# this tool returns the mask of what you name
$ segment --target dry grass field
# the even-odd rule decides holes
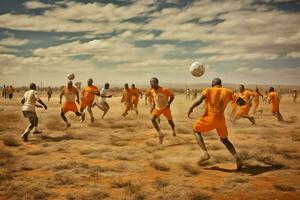
[[[244,160],[245,166],[241,172],[236,172],[234,159],[219,140],[215,131],[203,135],[212,159],[203,165],[197,165],[200,151],[192,134],[192,126],[196,118],[201,115],[202,107],[197,109],[192,115],[193,119],[188,119],[185,114],[193,101],[186,101],[183,95],[176,95],[172,108],[173,115],[177,131],[177,137],[173,137],[166,119],[162,117],[161,124],[162,129],[166,136],[163,144],[159,146],[157,136],[150,121],[149,107],[140,102],[140,116],[131,111],[126,118],[120,117],[124,107],[120,102],[120,97],[114,97],[108,101],[112,108],[103,121],[100,117],[101,112],[95,107],[95,123],[90,123],[88,114],[85,121],[82,125],[73,113],[66,114],[72,124],[71,128],[66,128],[60,117],[60,108],[57,95],[48,103],[45,96],[43,99],[49,107],[47,111],[38,108],[39,126],[43,132],[40,136],[30,134],[28,143],[24,143],[19,136],[29,123],[21,114],[20,95],[11,101],[0,98],[0,199],[6,200],[33,199],[49,199],[86,200],[109,199],[135,200],[152,199],[170,200],[249,199],[300,199],[300,103],[293,104],[290,96],[284,96],[281,106],[281,110],[284,117],[290,123],[280,123],[273,117],[268,115],[269,105],[261,103],[264,114],[256,114],[257,126],[252,126],[248,121],[241,119],[234,126],[227,118],[227,123],[229,130],[229,137]]]

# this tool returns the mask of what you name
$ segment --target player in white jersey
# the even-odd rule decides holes
[[[96,106],[101,110],[103,111],[102,119],[103,119],[105,115],[106,115],[110,108],[110,106],[108,104],[106,99],[112,97],[112,95],[109,95],[109,87],[110,87],[109,83],[105,83],[104,89],[103,87],[100,92],[100,97],[98,98],[99,102],[98,103],[94,103],[93,106],[93,107]]]
[[[23,131],[22,137],[25,142],[27,142],[28,136],[31,130],[34,129],[33,135],[34,134],[39,134],[42,132],[37,129],[38,123],[38,118],[36,114],[35,107],[41,107],[43,106],[47,111],[47,107],[39,97],[38,97],[36,89],[36,85],[35,83],[31,83],[29,87],[31,89],[26,92],[25,93],[21,101],[22,105],[23,103],[22,109],[23,115],[27,118],[28,118],[30,123],[24,132]],[[38,102],[42,105],[36,105],[36,102]]]

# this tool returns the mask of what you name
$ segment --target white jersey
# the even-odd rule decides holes
[[[25,101],[22,107],[22,111],[28,111],[35,112],[35,108],[36,102],[37,100],[38,102],[39,98],[37,94],[37,91],[33,90],[30,90],[26,92],[25,93],[23,97]]]
[[[106,102],[106,98],[105,97],[101,97],[102,95],[107,96],[108,96],[108,89],[102,88],[100,92],[100,94],[99,101],[102,102]]]

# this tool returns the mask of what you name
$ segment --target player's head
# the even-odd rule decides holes
[[[245,89],[244,85],[241,84],[239,87],[240,92],[243,92]]]
[[[105,83],[104,87],[105,89],[109,89],[110,85],[109,83]]]
[[[35,83],[31,83],[29,86],[30,89],[32,90],[36,90],[36,84]]]
[[[155,89],[158,88],[159,84],[159,82],[158,78],[154,77],[150,80],[150,83],[151,87]]]
[[[67,85],[69,89],[71,89],[73,85],[72,81],[69,81]]]
[[[89,87],[90,86],[93,84],[93,79],[89,78],[91,79],[88,79],[87,83]]]
[[[128,89],[129,87],[128,83],[125,83],[124,86],[125,89]]]
[[[133,84],[131,85],[132,89],[135,89],[135,84]]]
[[[270,87],[269,90],[269,92],[274,92],[274,87]]]
[[[222,82],[220,78],[214,78],[212,81],[212,87],[217,86],[222,86]]]

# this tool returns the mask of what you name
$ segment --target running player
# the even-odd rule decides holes
[[[296,103],[298,95],[297,92],[298,91],[294,88],[292,91],[293,92],[292,95],[294,104],[295,103]]]
[[[51,97],[53,92],[51,87],[48,87],[47,92],[48,97],[48,101],[50,101]]]
[[[237,153],[233,144],[229,141],[228,136],[228,132],[225,119],[224,112],[229,101],[232,101],[234,97],[233,95],[233,91],[226,88],[222,88],[222,84],[221,79],[215,78],[212,82],[212,87],[206,88],[203,92],[202,90],[202,95],[199,100],[194,103],[190,108],[187,114],[189,118],[195,107],[199,106],[205,99],[206,110],[204,115],[197,120],[193,128],[196,139],[201,149],[202,156],[199,162],[200,163],[210,159],[210,156],[207,151],[204,141],[202,137],[202,133],[210,131],[216,129],[217,132],[222,142],[226,147],[231,154],[233,155],[236,160],[237,170],[241,170],[243,165],[241,159]]]
[[[14,89],[12,85],[10,85],[9,87],[8,85],[7,91],[9,99],[12,99],[13,98],[13,94],[15,90]]]
[[[81,114],[78,110],[76,103],[80,104],[79,98],[79,94],[78,90],[74,87],[72,81],[69,81],[67,87],[64,88],[60,95],[60,99],[59,103],[61,104],[62,103],[62,99],[63,95],[65,97],[65,101],[62,106],[61,111],[61,116],[65,123],[66,123],[67,127],[70,127],[71,125],[68,121],[65,115],[66,113],[70,111],[75,113],[77,117],[78,116],[81,116]],[[75,101],[75,96],[77,97],[76,102]]]
[[[174,136],[176,136],[175,125],[172,118],[170,106],[174,99],[174,96],[172,92],[167,89],[159,86],[159,80],[156,78],[152,78],[150,81],[151,88],[151,93],[154,99],[154,103],[152,109],[151,108],[152,117],[151,121],[159,136],[159,140],[160,144],[162,144],[164,136],[159,127],[157,120],[162,113],[167,119],[172,129],[173,135]]]
[[[110,85],[108,84],[110,83],[105,83],[104,88],[101,89],[100,94],[100,95],[99,99],[100,103],[95,103],[94,102],[93,107],[96,106],[101,110],[103,111],[102,119],[103,119],[105,115],[106,115],[110,108],[110,107],[107,102],[106,100],[107,98],[111,98],[112,96],[113,95],[108,95]]]
[[[272,104],[271,110],[272,114],[276,116],[278,120],[278,121],[282,122],[284,121],[282,116],[279,110],[280,100],[280,99],[278,95],[275,91],[273,87],[270,87],[268,97],[268,102]]]
[[[95,96],[95,95],[100,96],[100,93],[97,87],[93,85],[93,79],[89,78],[87,82],[88,86],[87,86],[82,90],[81,95],[81,102],[80,107],[81,117],[82,117],[81,121],[82,123],[85,119],[85,115],[84,111],[86,107],[88,111],[91,119],[92,124],[94,122],[94,118],[93,113],[91,108],[92,108],[93,103]]]
[[[36,85],[35,83],[31,83],[29,87],[31,89],[26,92],[25,93],[21,101],[22,105],[23,103],[22,109],[23,115],[27,118],[29,119],[30,124],[23,133],[22,136],[23,139],[26,143],[28,139],[28,136],[31,130],[34,129],[33,135],[34,134],[38,134],[42,133],[42,132],[38,130],[37,125],[38,127],[38,118],[36,114],[35,107],[41,107],[40,105],[36,105],[36,102],[38,102],[43,106],[46,111],[47,109],[47,107],[43,102],[38,96],[36,90]]]
[[[247,89],[245,89],[244,85],[240,85],[239,90],[240,90],[239,97],[240,98],[244,100],[245,104],[240,106],[233,119],[233,123],[240,118],[246,118],[254,125],[255,125],[255,121],[254,117],[248,115],[250,109],[251,109],[253,97],[253,92]]]
[[[132,92],[127,83],[124,84],[123,95],[121,101],[121,103],[124,103],[125,109],[123,113],[122,114],[122,115],[124,118],[127,114],[128,116],[128,111],[131,110],[135,110],[135,109],[132,105]]]
[[[138,107],[139,97],[142,98],[142,93],[139,89],[135,87],[135,84],[132,84],[131,90],[132,96],[132,105],[135,109],[137,115],[138,113]]]
[[[253,114],[257,113],[255,112],[257,111],[261,113],[263,112],[262,109],[257,110],[258,107],[260,102],[259,98],[264,96],[259,92],[259,90],[257,86],[256,89],[254,93],[253,104]]]

